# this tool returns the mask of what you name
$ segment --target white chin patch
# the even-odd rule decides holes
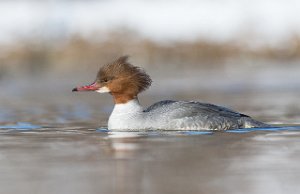
[[[97,90],[96,91],[96,92],[101,93],[106,93],[110,92],[109,88],[108,88],[104,86],[105,87],[102,87]]]

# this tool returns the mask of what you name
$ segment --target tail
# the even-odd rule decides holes
[[[272,127],[272,126],[262,122],[255,120],[250,117],[243,117],[243,122],[244,126],[242,127],[247,128],[268,128]]]

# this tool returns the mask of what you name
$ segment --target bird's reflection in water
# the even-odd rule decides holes
[[[107,133],[106,141],[107,140],[109,141],[110,149],[110,153],[114,159],[114,168],[113,173],[111,177],[113,181],[112,187],[113,193],[119,194],[128,193],[142,193],[142,187],[143,177],[145,177],[144,162],[141,162],[141,159],[144,160],[144,158],[140,158],[140,155],[147,155],[142,153],[142,147],[139,145],[140,139],[144,137],[142,133],[138,132],[111,132],[111,131]],[[129,183],[128,179],[132,180],[136,183],[134,185]]]

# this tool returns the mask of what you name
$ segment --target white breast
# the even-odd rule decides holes
[[[137,129],[141,128],[144,119],[143,118],[143,109],[140,105],[137,99],[135,99],[123,104],[116,104],[109,118],[108,125],[108,129],[112,130]]]

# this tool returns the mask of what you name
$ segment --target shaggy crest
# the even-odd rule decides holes
[[[139,93],[145,90],[151,85],[152,81],[149,75],[143,70],[139,67],[131,65],[127,60],[128,60],[128,56],[123,56],[108,64],[101,67],[97,75],[97,82],[102,83],[106,83],[113,80],[125,80],[123,81],[130,85],[131,89],[134,89]]]

